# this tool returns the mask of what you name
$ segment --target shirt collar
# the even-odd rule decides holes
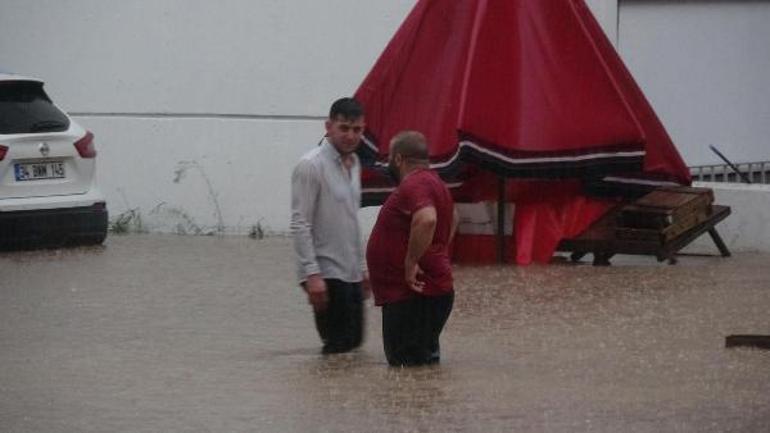
[[[322,151],[326,156],[328,158],[342,164],[342,156],[338,150],[330,143],[325,136],[321,145]],[[358,161],[355,151],[352,155],[353,161],[353,166],[358,165]]]
[[[322,145],[322,150],[326,156],[332,159],[337,161],[341,161],[341,155],[338,150],[332,145],[325,136]]]

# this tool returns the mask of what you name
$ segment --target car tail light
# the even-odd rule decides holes
[[[96,150],[93,143],[94,135],[89,131],[87,131],[85,136],[73,144],[82,158],[94,158],[96,155]]]
[[[8,149],[8,147],[3,145],[0,145],[0,161],[2,161],[5,157],[7,153]]]

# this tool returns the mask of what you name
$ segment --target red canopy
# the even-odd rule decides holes
[[[452,187],[458,201],[488,200],[497,198],[497,175],[511,179],[507,199],[517,203],[516,254],[519,263],[549,258],[561,238],[576,234],[595,220],[608,205],[597,204],[584,193],[585,182],[635,184],[657,182],[689,183],[689,173],[658,118],[582,0],[419,0],[355,94],[366,108],[366,145],[358,152],[368,167],[363,176],[365,202],[379,202],[392,186],[376,167],[386,160],[390,137],[407,128],[421,131],[429,140],[432,165]],[[518,233],[523,226],[535,227],[531,233]],[[533,221],[522,222],[523,215],[532,215]]]

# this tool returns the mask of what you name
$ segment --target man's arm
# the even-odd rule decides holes
[[[408,245],[405,261],[405,279],[412,290],[419,292],[423,291],[424,282],[417,280],[417,276],[422,272],[419,268],[418,263],[419,260],[431,244],[435,231],[437,220],[436,208],[432,206],[428,206],[420,209],[412,215]]]
[[[460,221],[460,216],[456,206],[453,205],[453,219],[449,238],[448,240],[447,247],[452,244],[455,235]]]
[[[291,201],[292,207],[290,228],[293,236],[294,246],[300,277],[304,284],[303,286],[307,293],[309,302],[317,309],[324,309],[327,300],[325,283],[320,273],[320,268],[316,260],[315,249],[313,243],[313,223],[316,205],[316,201],[320,191],[320,181],[317,176],[313,165],[307,161],[301,161],[295,169],[292,175],[292,184]]]

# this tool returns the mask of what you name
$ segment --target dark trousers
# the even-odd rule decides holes
[[[420,296],[409,300],[383,305],[382,309],[384,349],[388,363],[393,366],[408,366],[430,364],[440,362],[439,336],[452,310],[454,294],[434,297]]]
[[[360,283],[351,283],[333,279],[325,279],[327,290],[328,301],[327,308],[322,311],[315,311],[315,321],[318,332],[323,343],[323,354],[347,352],[357,347],[362,343],[363,329],[363,310],[362,291]]]

